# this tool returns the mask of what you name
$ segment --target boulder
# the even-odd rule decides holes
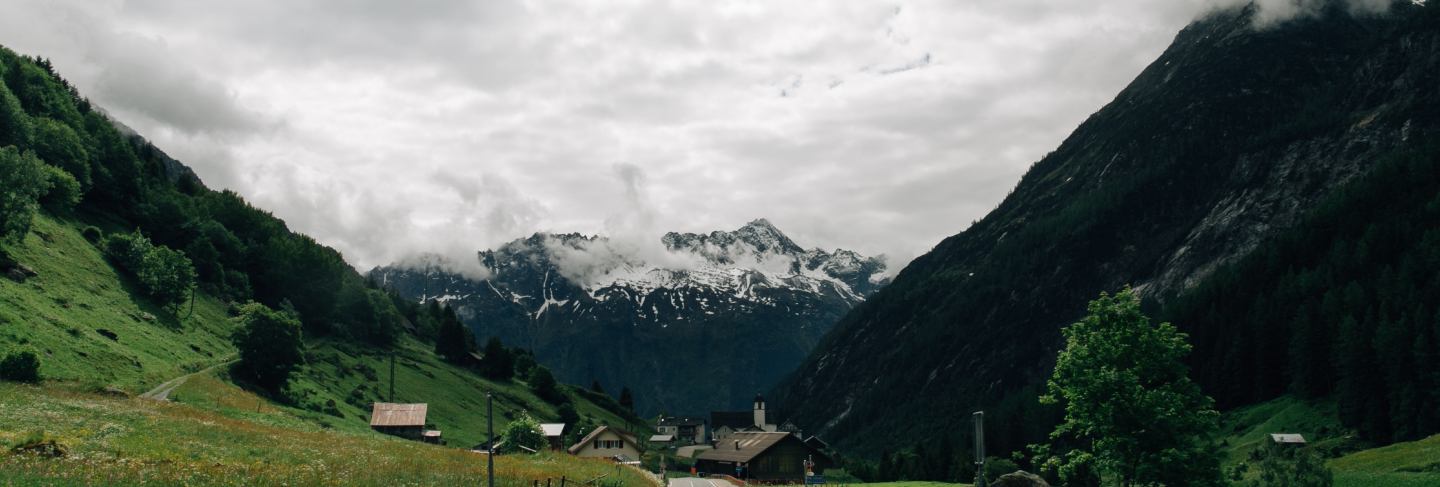
[[[989,485],[989,487],[1050,487],[1050,485],[1040,476],[1022,470],[1002,475]]]

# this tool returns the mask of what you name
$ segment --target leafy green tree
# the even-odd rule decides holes
[[[39,382],[40,378],[39,371],[40,363],[37,354],[29,349],[8,353],[0,362],[0,380],[31,383]]]
[[[1268,441],[1263,447],[1255,452],[1258,457],[1259,479],[1250,484],[1259,487],[1330,487],[1334,484],[1332,472],[1324,465],[1324,461],[1310,448],[1297,445],[1283,445]]]
[[[107,237],[105,247],[108,256],[133,276],[144,292],[162,306],[176,307],[190,295],[195,285],[195,271],[188,258],[182,253],[163,246],[155,245],[138,230],[133,233],[116,233]]]
[[[507,381],[513,377],[514,373],[513,357],[510,351],[505,348],[498,337],[491,337],[485,346],[484,359],[481,365],[481,374],[492,380]]]
[[[632,393],[628,386],[624,386],[621,391],[618,402],[625,410],[634,413],[634,398]]]
[[[33,129],[29,118],[24,111],[19,101],[9,89],[4,84],[0,84],[0,147],[9,146],[15,146],[26,147],[31,139]]]
[[[553,403],[559,401],[563,396],[559,390],[557,382],[549,369],[543,366],[537,366],[532,369],[527,381],[531,389],[536,395],[545,400]]]
[[[240,360],[231,371],[239,378],[274,394],[284,389],[292,373],[303,363],[302,325],[293,314],[270,309],[262,304],[251,302],[242,306],[236,319],[239,325],[231,339],[239,352]]]
[[[1155,326],[1140,310],[1140,301],[1129,287],[1114,296],[1103,293],[1088,305],[1089,316],[1063,329],[1067,347],[1060,353],[1043,402],[1064,404],[1065,420],[1051,433],[1054,448],[1036,448],[1044,459],[1044,466],[1070,485],[1094,482],[1096,472],[1103,483],[1124,486],[1191,486],[1220,485],[1222,480],[1213,436],[1217,428],[1218,414],[1211,399],[1190,381],[1183,359],[1191,348],[1184,335],[1168,322]]]
[[[557,409],[557,414],[559,422],[568,425],[572,428],[579,422],[580,416],[572,403],[567,401],[561,404]]]
[[[452,307],[440,308],[441,318],[436,340],[436,353],[451,363],[461,363],[468,359],[468,355],[474,348],[474,339],[468,328],[461,322]]]
[[[522,412],[518,417],[510,422],[502,432],[501,438],[505,441],[502,447],[503,452],[507,453],[526,452],[521,447],[527,448],[532,452],[543,451],[547,443],[538,423],[527,413]]]
[[[53,213],[61,213],[69,210],[79,204],[82,194],[81,186],[71,174],[64,169],[50,165],[44,165],[46,183],[49,187],[39,200],[42,205]]]
[[[31,152],[20,152],[15,146],[0,148],[0,241],[20,241],[29,230],[39,197],[49,189],[49,180],[46,176],[46,166]]]
[[[88,190],[93,183],[88,151],[83,140],[72,128],[58,121],[47,118],[38,118],[35,123],[36,135],[33,142],[34,151],[44,162],[63,169],[74,177],[83,190]]]

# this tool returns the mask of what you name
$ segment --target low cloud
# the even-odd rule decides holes
[[[1238,0],[1059,2],[1044,0],[924,0],[730,3],[632,1],[602,4],[580,0],[392,3],[339,1],[202,3],[180,0],[1,0],[0,42],[20,52],[49,58],[83,93],[195,170],[209,185],[233,190],[337,250],[360,269],[430,254],[464,272],[483,274],[474,252],[542,231],[610,235],[603,246],[572,257],[575,277],[589,278],[631,258],[678,268],[687,265],[657,241],[666,232],[710,232],[765,217],[806,245],[892,255],[892,270],[983,216],[1006,195],[1026,169],[1058,145],[1081,121],[1107,102],[1164,49],[1183,25],[1216,9],[1248,5]],[[1317,12],[1320,0],[1258,0],[1258,16],[1266,26]],[[1381,0],[1345,0],[1350,11],[1372,15],[1389,5]]]

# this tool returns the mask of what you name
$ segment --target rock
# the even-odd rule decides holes
[[[22,271],[17,267],[13,267],[5,271],[5,276],[11,280],[18,283],[22,283],[26,280],[28,276]]]
[[[989,485],[989,487],[1050,487],[1050,484],[1037,475],[1022,470],[1006,474],[1001,476]]]
[[[22,273],[27,277],[35,277],[39,274],[34,270],[23,264],[18,264],[13,268]]]

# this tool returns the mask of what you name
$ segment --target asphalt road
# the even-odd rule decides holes
[[[718,479],[712,479],[692,478],[673,478],[669,480],[668,487],[735,487],[734,485],[724,480]]]

